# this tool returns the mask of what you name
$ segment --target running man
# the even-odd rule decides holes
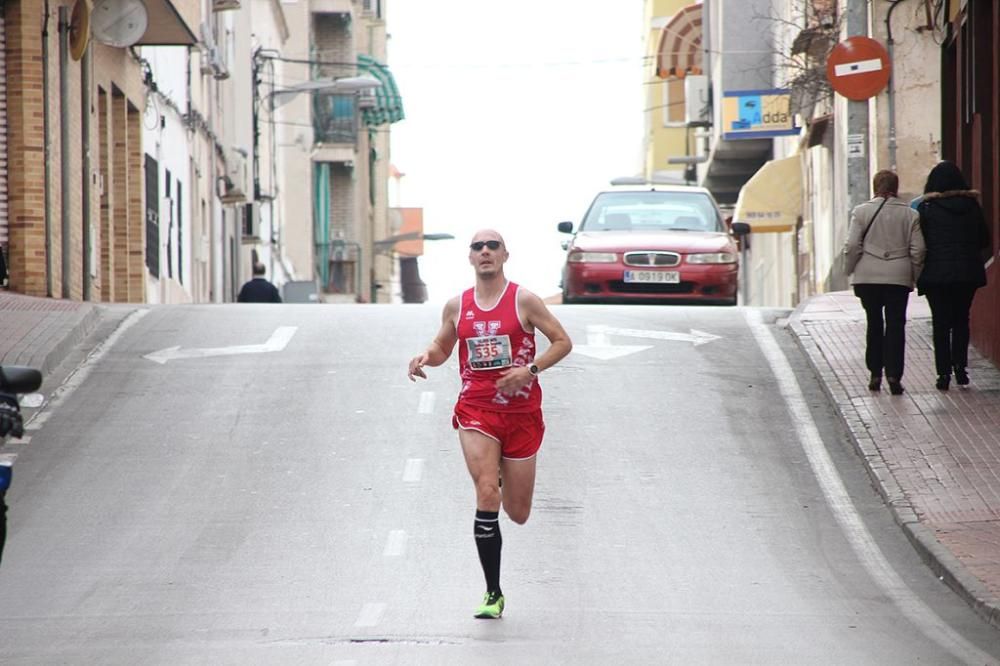
[[[500,618],[505,602],[500,586],[501,536],[498,516],[501,505],[511,520],[523,525],[530,515],[536,472],[536,457],[545,431],[541,408],[542,393],[536,375],[556,364],[572,350],[572,343],[564,329],[538,296],[507,280],[503,267],[509,256],[501,235],[492,229],[476,232],[470,245],[469,262],[475,268],[476,285],[450,300],[444,307],[441,327],[429,348],[409,361],[408,375],[411,381],[426,377],[423,367],[443,365],[458,342],[462,384],[452,419],[476,493],[474,536],[487,587],[482,604],[475,612],[476,618]],[[551,343],[546,352],[536,357],[535,332],[537,328]]]

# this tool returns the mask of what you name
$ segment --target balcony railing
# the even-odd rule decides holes
[[[356,143],[358,127],[358,114],[356,97],[351,94],[314,94],[313,120],[314,124],[315,141],[319,143],[345,143],[352,144]]]

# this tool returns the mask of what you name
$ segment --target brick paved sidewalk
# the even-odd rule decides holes
[[[31,297],[0,290],[0,364],[25,365],[40,369],[46,375],[60,363],[74,346],[93,330],[99,319],[99,308],[93,304],[46,298]]]
[[[865,319],[858,299],[849,291],[820,295],[800,305],[791,317],[791,328],[844,419],[880,491],[902,527],[930,566],[992,624],[1000,629],[1000,370],[970,349],[970,388],[960,390],[953,382],[950,392],[936,391],[929,309],[924,298],[911,294],[908,316],[903,396],[891,396],[886,388],[876,394],[867,390],[868,374],[864,361]]]

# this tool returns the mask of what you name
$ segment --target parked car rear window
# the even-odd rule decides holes
[[[580,227],[580,231],[629,231],[680,230],[722,232],[724,229],[716,209],[708,196],[698,192],[675,192],[646,191],[642,192],[607,192],[599,194],[593,203]]]

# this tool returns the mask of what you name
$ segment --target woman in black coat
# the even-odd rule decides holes
[[[933,340],[938,390],[948,390],[953,371],[957,383],[963,387],[970,382],[967,372],[969,337],[969,313],[976,290],[986,284],[983,252],[990,247],[989,231],[978,199],[979,193],[970,189],[961,171],[954,163],[942,161],[931,170],[924,189],[924,196],[918,208],[927,250],[924,266],[917,283],[918,293],[926,295],[932,314]]]

